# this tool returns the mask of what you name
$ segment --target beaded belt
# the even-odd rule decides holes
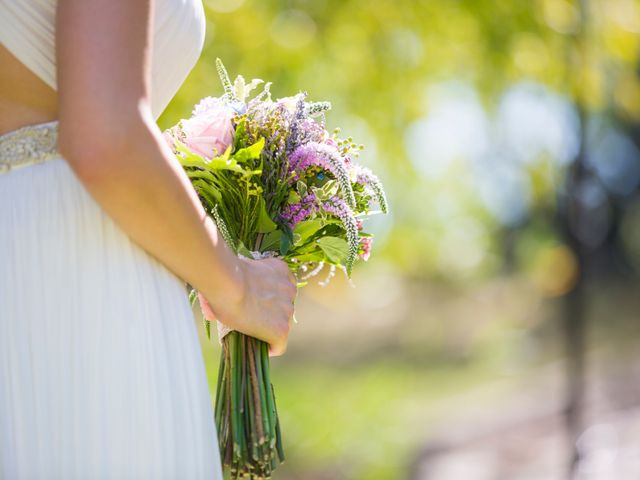
[[[49,122],[31,125],[19,128],[4,134],[0,136],[0,174],[6,173],[15,168],[44,162],[51,159],[61,157],[57,150],[57,140],[58,120]]]

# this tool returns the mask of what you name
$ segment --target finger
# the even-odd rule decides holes
[[[211,321],[215,321],[217,318],[210,305],[204,296],[198,291],[198,299],[201,309],[203,315],[207,320]]]
[[[287,332],[279,336],[272,341],[269,345],[269,356],[278,356],[282,355],[286,352],[288,340],[288,332],[290,328],[290,323],[288,323],[287,328]]]
[[[273,258],[268,260],[272,260],[271,264],[275,270],[281,273],[286,274],[284,273],[288,274],[292,271],[289,268],[288,264],[283,260],[279,258]]]
[[[292,285],[297,287],[298,282],[296,276],[289,266],[286,262],[278,258],[266,259],[274,261],[270,265],[275,271],[282,275],[286,275],[288,282]]]
[[[288,302],[294,302],[297,295],[298,289],[295,285],[288,283],[284,284],[284,283],[278,286],[278,291],[287,299],[282,299]]]
[[[270,344],[269,347],[269,357],[275,357],[283,355],[286,351],[286,342],[283,344]]]
[[[293,303],[286,303],[282,305],[282,311],[288,320],[290,325],[290,320],[293,315],[294,315],[295,309]]]

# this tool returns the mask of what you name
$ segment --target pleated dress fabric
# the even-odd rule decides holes
[[[45,127],[55,136],[55,121],[0,135],[0,480],[69,480],[222,479],[212,404],[194,319],[182,281],[137,245],[99,207],[78,180],[64,158],[54,152],[45,162],[2,169],[4,145],[15,152],[15,143],[25,142],[25,156],[38,156],[32,136]],[[204,14],[200,0],[160,0],[156,2],[152,103],[157,118],[179,87],[201,53],[204,31]],[[53,60],[49,29],[54,28],[55,2],[44,0],[0,0],[0,40],[14,55],[50,85]]]

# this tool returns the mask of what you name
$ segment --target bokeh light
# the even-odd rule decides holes
[[[360,159],[382,178],[390,201],[391,215],[372,217],[368,229],[375,235],[372,259],[356,268],[351,283],[339,272],[328,286],[310,285],[301,291],[287,355],[273,360],[273,378],[284,430],[287,461],[276,473],[278,480],[371,480],[566,479],[573,456],[574,480],[640,479],[640,391],[637,387],[638,369],[640,250],[640,6],[639,0],[537,0],[533,2],[337,0],[205,0],[208,22],[206,49],[184,86],[160,120],[162,128],[177,122],[201,96],[221,94],[212,60],[221,56],[231,73],[272,81],[275,98],[307,91],[311,100],[331,100],[334,109],[326,117],[328,129],[338,127],[366,147]],[[202,341],[211,383],[215,385],[218,346]]]
[[[309,44],[313,39],[316,33],[316,25],[312,18],[302,10],[287,10],[278,14],[272,22],[271,31],[271,35],[275,43],[287,49],[297,49],[302,48]]]

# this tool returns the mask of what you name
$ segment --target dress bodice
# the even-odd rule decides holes
[[[153,24],[154,28],[151,81],[151,100],[153,116],[157,119],[175,94],[198,59],[203,47],[205,31],[205,19],[202,0],[156,0]],[[0,42],[6,48],[28,68],[55,90],[57,90],[55,56],[55,19],[57,0],[0,0]]]

